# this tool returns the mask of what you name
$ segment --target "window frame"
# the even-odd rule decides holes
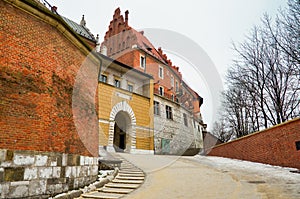
[[[114,86],[118,88],[121,88],[121,83],[120,79],[116,78],[114,78]],[[118,86],[117,84],[118,81]]]
[[[185,113],[183,113],[183,116],[184,124],[187,128],[188,126],[188,121],[187,114]]]
[[[144,55],[140,54],[140,68],[145,69],[146,63],[146,57]],[[143,58],[143,63],[142,61]]]
[[[156,115],[160,116],[161,115],[160,110],[160,103],[158,101],[154,101],[153,103],[154,109],[154,115]]]
[[[133,84],[128,83],[127,85],[127,89],[129,92],[133,92],[134,88]],[[131,88],[131,89],[130,90],[130,88]]]
[[[175,91],[178,92],[179,90],[179,85],[177,79],[175,82]]]
[[[100,82],[102,82],[102,83],[107,83],[107,80],[108,80],[108,76],[104,74],[100,74],[100,78],[99,79]],[[103,78],[105,79],[105,81],[103,81]],[[105,78],[104,78],[105,77]]]
[[[164,79],[164,70],[163,66],[159,65],[158,76],[160,79]]]
[[[172,120],[173,120],[173,114],[172,107],[167,105],[165,105],[166,113],[166,118]]]
[[[171,75],[171,85],[174,89],[174,77],[175,76]]]
[[[164,96],[164,87],[160,86],[159,87],[159,95]],[[161,93],[161,91],[162,91],[162,92]]]

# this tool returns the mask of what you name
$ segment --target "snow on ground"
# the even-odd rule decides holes
[[[193,159],[205,165],[224,171],[224,170],[245,172],[246,173],[258,175],[263,176],[267,178],[278,179],[295,184],[300,184],[300,173],[293,173],[290,171],[295,171],[298,169],[270,165],[266,164],[259,163],[240,160],[226,158],[213,156],[206,156],[196,155]]]

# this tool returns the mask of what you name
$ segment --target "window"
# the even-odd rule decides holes
[[[188,123],[187,116],[184,112],[183,114],[184,124],[186,126],[188,126]]]
[[[174,78],[172,74],[171,77],[171,86],[174,87]]]
[[[159,94],[162,96],[164,96],[164,88],[160,86],[159,89]]]
[[[198,124],[198,132],[200,132],[200,126]]]
[[[120,88],[120,80],[116,79],[114,81],[115,88],[116,87]]]
[[[145,68],[146,62],[146,61],[145,57],[141,55],[140,58],[140,66],[141,68]]]
[[[128,83],[127,89],[129,92],[133,92],[133,85],[129,84]]]
[[[174,100],[174,95],[172,93],[171,98],[173,102]]]
[[[163,72],[163,67],[161,66],[159,66],[159,74],[158,74],[161,79],[165,78],[164,77],[164,73],[163,75],[164,70]]]
[[[166,117],[167,119],[171,119],[172,121],[173,117],[172,112],[172,107],[171,107],[167,105],[166,106]]]
[[[296,150],[300,150],[300,141],[297,141],[295,142],[296,146]]]
[[[100,75],[100,79],[98,79],[102,82],[107,83],[107,76],[105,75]]]
[[[160,115],[160,103],[156,101],[154,101],[154,114],[156,115]]]
[[[176,92],[180,91],[179,90],[178,83],[176,80],[176,86],[175,84],[176,88]]]

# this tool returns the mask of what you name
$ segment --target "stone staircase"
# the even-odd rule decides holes
[[[104,187],[100,188],[95,191],[84,194],[82,194],[80,198],[83,199],[90,199],[94,198],[101,199],[115,199],[123,197],[125,195],[130,193],[139,187],[140,187],[143,182],[144,182],[145,176],[144,172],[140,169],[136,167],[125,159],[121,157],[114,153],[114,157],[119,159],[122,160],[120,170],[117,176],[111,182],[107,183]]]

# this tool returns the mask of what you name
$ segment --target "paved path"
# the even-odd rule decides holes
[[[229,160],[225,162],[220,159],[212,157],[187,157],[165,156],[119,154],[124,158],[143,170],[147,176],[145,182],[141,187],[127,195],[125,198],[136,199],[155,199],[160,198],[169,199],[181,198],[188,199],[203,198],[207,199],[212,198],[218,198],[223,199],[230,198],[245,199],[249,198],[253,199],[260,198],[285,198],[289,199],[294,198],[300,198],[300,174],[293,174],[288,171],[282,170],[279,172],[273,167],[256,166],[256,164],[249,164],[248,167],[239,166],[237,162]]]

